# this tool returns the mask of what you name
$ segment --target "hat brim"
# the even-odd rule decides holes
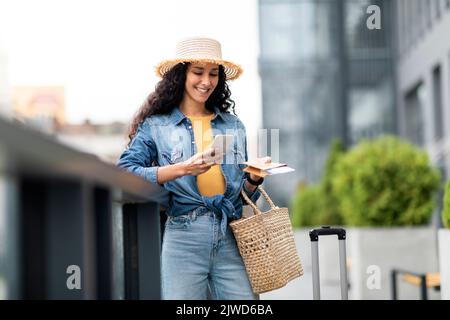
[[[224,71],[226,76],[226,80],[234,80],[238,78],[242,73],[243,71],[240,65],[224,60],[218,59],[191,59],[186,58],[182,59],[164,60],[157,65],[155,69],[156,73],[159,77],[162,77],[177,64],[185,62],[196,63],[209,63],[221,65],[224,67]]]

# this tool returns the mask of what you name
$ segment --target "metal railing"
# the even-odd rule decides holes
[[[397,279],[399,275],[401,275],[409,277],[409,283],[412,279],[414,281],[411,283],[418,285],[420,289],[420,300],[428,300],[428,288],[432,288],[437,291],[441,290],[440,289],[440,277],[433,276],[431,277],[429,276],[434,274],[424,273],[420,273],[414,272],[398,269],[391,269],[391,294],[392,300],[398,300],[398,288]],[[408,279],[402,279],[407,281]]]
[[[51,137],[0,118],[0,276],[6,284],[6,299],[161,299],[160,272],[160,207],[168,204],[168,194],[162,187],[147,182],[110,164],[103,162],[96,156],[77,151],[59,143]]]

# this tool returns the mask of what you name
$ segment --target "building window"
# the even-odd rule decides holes
[[[435,140],[440,141],[444,136],[443,128],[443,124],[442,97],[441,72],[440,65],[433,70],[433,108],[434,114]]]
[[[326,59],[331,55],[337,55],[335,48],[331,45],[335,37],[335,4],[328,1],[299,1],[289,2],[263,1],[260,5],[261,50],[263,59],[277,60],[290,59],[298,60],[301,59],[316,59],[314,60]]]
[[[423,109],[425,102],[425,93],[423,84],[421,83],[407,94],[405,98],[405,110],[406,132],[406,136],[408,140],[415,144],[419,146],[424,146],[424,136],[423,113]]]
[[[425,10],[426,22],[428,28],[431,28],[433,18],[432,20],[431,0],[426,0],[425,6],[426,6]]]
[[[385,24],[382,30],[372,31],[364,27],[366,23],[365,8],[370,2],[346,0],[345,36],[347,71],[348,76],[346,92],[347,96],[346,114],[347,118],[347,137],[350,144],[356,144],[361,138],[373,138],[382,134],[394,132],[394,118],[393,81],[392,77],[393,71],[391,60],[390,34],[391,30],[391,14],[389,10],[389,5],[385,2],[378,2],[382,7]]]
[[[440,1],[441,0],[434,0],[434,17],[437,19],[439,19],[441,14]]]

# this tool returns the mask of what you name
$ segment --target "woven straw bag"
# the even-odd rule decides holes
[[[276,207],[262,187],[258,185],[258,188],[271,207],[269,211],[262,213],[258,208],[247,196],[242,190],[241,194],[246,201],[253,209],[254,215],[231,222],[230,226],[234,234],[239,250],[244,262],[252,287],[253,293],[262,293],[283,287],[290,281],[304,274],[303,269],[298,255],[296,249],[292,227],[287,208],[282,208]]]

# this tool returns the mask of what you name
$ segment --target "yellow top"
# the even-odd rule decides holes
[[[212,196],[225,193],[225,181],[219,164],[214,165],[206,172],[197,176],[197,184],[200,194],[204,196]],[[214,114],[206,116],[187,116],[191,121],[198,153],[207,149],[212,144],[213,138],[211,124],[210,122],[214,115]]]

